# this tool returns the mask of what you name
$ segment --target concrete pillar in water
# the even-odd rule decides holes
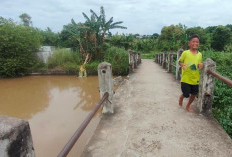
[[[102,113],[114,113],[114,110],[112,102],[113,94],[114,94],[113,87],[114,89],[112,74],[112,69],[111,64],[106,62],[103,62],[98,65],[98,70],[99,88],[101,97],[101,99],[105,92],[108,92],[109,94],[108,100],[103,104],[103,108]]]
[[[214,89],[214,77],[211,75],[207,74],[207,72],[208,70],[215,71],[216,67],[216,63],[212,60],[213,59],[207,58],[204,63],[204,67],[201,74],[199,89],[199,93],[198,97],[197,108],[199,112],[204,113],[206,114],[211,113],[213,103]]]
[[[29,124],[27,121],[15,118],[3,116],[1,116],[0,119],[0,156],[3,157],[33,157],[35,156],[32,139]]]

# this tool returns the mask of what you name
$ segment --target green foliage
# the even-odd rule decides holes
[[[127,75],[129,71],[129,65],[128,52],[124,49],[122,48],[112,47],[108,49],[107,50],[105,56],[105,61],[111,63],[112,67],[113,76],[114,75]]]
[[[232,34],[229,28],[224,26],[218,26],[212,33],[212,45],[211,45],[213,49],[215,49],[217,51],[223,51],[223,50],[226,44],[227,45],[231,40],[231,34]]]
[[[69,50],[65,49],[56,49],[53,53],[53,54],[48,60],[47,64],[49,69],[58,68],[60,68],[66,71],[73,71],[77,70],[78,66],[79,65],[81,64],[81,60],[78,52],[73,52]]]
[[[86,67],[87,75],[98,75],[98,65],[101,63],[99,61],[96,61],[92,62],[88,64],[86,64]]]
[[[80,48],[76,39],[72,37],[74,35],[71,33],[69,33],[74,31],[72,30],[76,28],[74,28],[75,26],[71,23],[67,25],[65,25],[64,24],[63,29],[59,34],[59,39],[58,43],[59,47],[70,48],[71,48],[75,51],[79,50]]]
[[[146,54],[142,54],[142,59],[155,59],[155,54],[151,53],[146,53],[148,54],[144,53]]]
[[[173,25],[167,26],[162,28],[161,33],[161,34],[158,39],[158,47],[156,47],[162,51],[165,51],[176,50],[180,48],[183,48],[184,45],[186,40],[186,36],[184,32],[185,32],[185,26],[183,26],[180,24],[178,25]]]
[[[124,35],[116,35],[109,37],[111,38],[106,38],[106,42],[113,46],[121,48],[124,48],[125,50],[132,49],[134,48],[135,42],[134,44],[135,38],[133,35],[129,34],[130,35],[126,35],[122,34]]]
[[[38,49],[41,43],[41,37],[38,31],[32,27],[17,25],[10,20],[8,20],[1,18],[0,21],[0,35],[1,33],[0,40],[0,61],[1,59],[0,66],[0,77],[15,77],[27,74],[36,63],[37,61],[35,53]]]
[[[219,80],[215,78],[214,100],[213,111],[214,116],[227,132],[232,138],[232,98],[231,94],[232,92],[232,88],[226,84]],[[216,71],[223,76],[228,78],[232,81],[232,70],[230,65],[232,65],[232,54],[230,53],[215,52],[211,51],[205,51],[207,52],[203,52],[204,59],[209,58],[213,59],[216,63]]]
[[[155,49],[156,43],[157,40],[155,39],[149,38],[147,39],[139,39],[135,40],[134,45],[134,49],[143,53],[147,53]]]
[[[41,31],[41,34],[43,38],[43,46],[58,46],[59,36],[57,33],[52,32],[52,30],[48,27],[45,31]]]

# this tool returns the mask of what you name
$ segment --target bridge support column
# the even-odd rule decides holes
[[[102,113],[114,113],[114,109],[113,107],[112,100],[114,92],[113,90],[114,84],[113,86],[112,69],[111,64],[106,62],[103,62],[98,65],[98,70],[99,88],[101,97],[101,99],[105,92],[108,92],[109,94],[108,101],[106,101],[103,105]]]
[[[15,118],[3,116],[1,116],[0,119],[0,156],[3,157],[17,157],[15,156],[24,157],[33,157],[35,156],[32,139],[29,124],[27,121]]]
[[[198,98],[197,107],[199,111],[199,112],[204,113],[206,114],[211,113],[213,103],[214,89],[214,77],[211,75],[207,74],[207,72],[210,68],[211,71],[215,71],[216,67],[216,63],[212,60],[209,58],[207,58],[204,63],[204,67],[201,74],[199,89],[199,94]]]

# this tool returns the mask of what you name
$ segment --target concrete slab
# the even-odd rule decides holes
[[[179,82],[175,80],[175,76],[169,73],[168,73],[152,60],[142,60],[142,63],[134,73],[130,75],[130,79],[125,81],[116,92],[113,99],[113,102],[115,106],[115,113],[111,115],[103,115],[95,133],[83,152],[82,157],[155,157],[194,157],[198,156],[205,157],[232,157],[232,140],[213,117],[206,117],[200,114],[194,113],[188,113],[184,108],[187,101],[186,99],[182,108],[178,106],[178,99],[181,92]]]

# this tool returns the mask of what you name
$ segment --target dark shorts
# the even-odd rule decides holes
[[[190,94],[195,95],[197,95],[199,90],[199,86],[197,85],[192,85],[182,82],[181,83],[181,89],[184,96],[184,97],[188,98]]]

